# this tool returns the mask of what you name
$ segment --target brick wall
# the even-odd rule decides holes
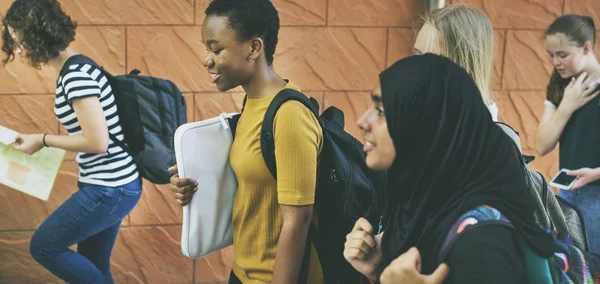
[[[424,9],[425,0],[273,0],[280,13],[282,25],[274,68],[321,102],[323,106],[336,105],[345,111],[348,132],[358,134],[354,121],[368,107],[370,90],[374,87],[379,72],[394,61],[411,54],[413,34],[412,24]],[[240,110],[241,88],[222,94],[214,89],[202,64],[204,49],[200,36],[203,11],[210,0],[62,0],[63,7],[79,24],[76,41],[71,45],[76,51],[89,55],[111,72],[121,74],[137,67],[145,74],[171,79],[186,94],[189,120],[201,120],[221,113]],[[600,27],[600,0],[447,0],[469,3],[481,9],[490,17],[495,28],[498,51],[495,68],[494,87],[503,119],[518,130],[526,153],[533,154],[534,133],[543,110],[544,90],[551,70],[542,35],[544,29],[558,16],[571,12],[591,15]],[[124,221],[113,253],[112,268],[116,283],[216,283],[226,281],[232,259],[231,250],[224,250],[205,259],[193,261],[182,256],[180,249],[182,210],[173,200],[167,187],[146,183],[140,203]],[[69,154],[62,167],[50,199],[45,202],[0,185],[0,283],[62,283],[32,260],[28,253],[29,239],[37,226],[76,190],[77,168],[73,155]],[[17,60],[0,70],[0,124],[25,133],[66,133],[53,116],[54,72],[50,67],[35,71]],[[549,177],[557,170],[557,151],[532,163],[535,167]],[[0,0],[0,11],[5,11],[12,1]]]

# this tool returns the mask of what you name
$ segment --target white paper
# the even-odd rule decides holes
[[[50,194],[60,167],[65,155],[65,150],[54,148],[43,148],[32,155],[28,155],[15,149],[12,144],[19,133],[4,127],[0,126],[0,183],[17,190],[43,200],[47,200]]]
[[[4,144],[9,145],[15,141],[18,135],[18,133],[10,129],[0,126],[0,142]]]

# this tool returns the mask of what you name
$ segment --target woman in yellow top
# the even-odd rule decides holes
[[[204,64],[211,76],[211,80],[221,92],[240,86],[246,91],[247,101],[236,129],[235,139],[230,152],[230,162],[238,180],[238,185],[233,208],[233,234],[234,266],[229,283],[296,283],[299,278],[309,226],[313,218],[313,207],[315,196],[317,162],[322,146],[322,130],[314,114],[300,102],[290,101],[283,104],[274,119],[274,139],[278,178],[272,176],[263,159],[260,144],[260,131],[264,115],[271,101],[282,90],[288,88],[299,90],[295,85],[279,76],[273,67],[273,57],[278,39],[279,21],[278,12],[269,0],[213,0],[205,11],[206,17],[202,26],[202,39],[207,48]],[[172,179],[172,189],[180,205],[188,204],[198,184],[188,179],[180,179],[176,174]],[[316,252],[312,249],[307,283],[323,283],[321,269]]]

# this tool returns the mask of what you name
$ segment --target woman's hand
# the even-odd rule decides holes
[[[192,179],[184,179],[180,178],[178,174],[174,174],[170,180],[171,184],[170,188],[174,194],[176,201],[182,206],[189,204],[194,194],[197,190],[198,183],[193,181]],[[178,173],[177,165],[175,165],[169,168],[169,172]]]
[[[442,264],[430,275],[423,275],[420,273],[421,269],[421,258],[418,249],[413,247],[390,263],[390,265],[381,273],[380,283],[385,284],[400,283],[423,284],[438,284],[443,282],[448,275],[449,269],[446,264]]]
[[[577,79],[574,77],[572,78],[570,83],[565,89],[563,97],[559,107],[565,110],[570,113],[574,112],[586,104],[591,100],[595,98],[600,92],[600,91],[593,92],[600,84],[600,80],[596,76],[596,74],[592,74],[591,76],[587,76],[587,72],[583,72]]]
[[[582,169],[572,170],[568,172],[568,175],[573,176],[577,176],[575,183],[571,186],[571,190],[579,189],[580,188],[586,185],[599,179],[600,179],[600,168],[593,168],[595,169],[587,168],[580,168]]]
[[[381,240],[383,233],[373,237],[374,229],[370,222],[364,218],[360,218],[356,223],[352,231],[347,236],[345,244],[344,255],[345,259],[358,271],[372,280],[377,280],[381,272],[382,255],[381,248]]]
[[[24,153],[28,155],[31,155],[37,152],[44,147],[43,142],[43,134],[19,134],[16,139],[13,145],[15,149]]]

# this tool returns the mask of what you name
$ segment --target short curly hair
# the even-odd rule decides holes
[[[61,51],[65,50],[74,39],[77,25],[67,14],[65,14],[57,0],[16,0],[10,7],[2,21],[3,26],[2,39],[2,50],[7,57],[2,61],[6,64],[15,58],[14,51],[18,46],[22,49],[29,65],[36,68],[40,68],[41,64],[45,64],[57,57]],[[15,42],[9,32],[8,27],[12,28],[20,37],[19,43]]]
[[[229,26],[237,32],[240,41],[244,41],[249,40],[255,37],[260,37],[264,42],[264,48],[267,64],[272,65],[275,51],[278,40],[278,33],[280,26],[280,21],[277,10],[269,0],[213,0],[205,11],[206,16],[227,16]]]

